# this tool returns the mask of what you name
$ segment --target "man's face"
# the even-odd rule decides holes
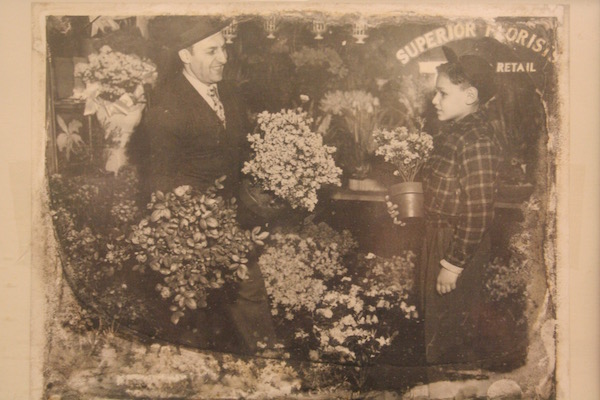
[[[473,111],[473,105],[477,98],[473,99],[473,92],[471,87],[452,83],[445,73],[440,73],[437,78],[436,85],[436,94],[432,101],[437,111],[439,121],[447,121],[458,120],[464,117]]]
[[[184,68],[190,73],[194,75],[197,79],[206,84],[211,84],[221,81],[223,77],[223,68],[227,61],[227,54],[225,46],[225,40],[221,32],[217,33],[194,44],[191,49],[184,49],[179,52],[180,57],[184,63]]]

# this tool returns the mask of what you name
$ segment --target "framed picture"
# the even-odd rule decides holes
[[[34,103],[38,154],[45,154],[33,165],[36,182],[34,245],[35,285],[45,294],[33,302],[35,315],[45,316],[33,330],[37,359],[35,383],[41,397],[164,398],[561,398],[565,382],[560,374],[564,263],[561,250],[564,198],[561,190],[568,122],[566,82],[569,56],[568,6],[464,5],[441,9],[432,5],[389,4],[237,3],[170,5],[47,4],[33,7],[34,40],[43,44],[33,58],[40,96]]]

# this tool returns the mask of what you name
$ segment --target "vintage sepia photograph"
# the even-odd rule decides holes
[[[36,388],[43,399],[557,399],[562,382],[557,377],[561,283],[560,177],[567,148],[568,6],[443,6],[386,3],[219,3],[130,5],[74,4],[35,4],[32,11],[34,84],[39,161],[34,164],[33,277],[39,294],[33,314],[41,316],[33,341],[38,345]]]

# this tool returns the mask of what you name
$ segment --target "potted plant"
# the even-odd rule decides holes
[[[397,213],[394,218],[423,217],[423,190],[421,182],[415,182],[415,178],[428,158],[433,148],[433,138],[428,134],[419,130],[410,130],[406,127],[398,127],[391,130],[383,129],[376,129],[373,136],[377,146],[375,154],[384,157],[385,161],[393,164],[396,169],[393,174],[400,178],[401,182],[393,185],[388,189],[389,199],[397,206],[395,209]]]
[[[341,169],[336,166],[332,156],[336,148],[324,145],[322,136],[311,129],[312,119],[300,109],[284,109],[277,113],[261,112],[258,117],[255,133],[247,135],[254,155],[244,164],[242,172],[250,177],[250,181],[243,182],[241,194],[242,201],[249,200],[251,209],[260,209],[258,204],[251,204],[263,199],[262,204],[268,208],[284,201],[293,209],[313,211],[318,201],[317,192],[323,185],[341,185],[340,177]]]
[[[320,102],[321,111],[330,116],[332,121],[330,131],[337,129],[350,137],[343,138],[344,142],[351,143],[350,148],[344,163],[350,175],[349,186],[350,190],[383,190],[385,189],[374,180],[367,180],[371,167],[369,158],[373,153],[376,147],[372,135],[374,130],[377,126],[380,104],[378,98],[363,90],[342,91],[341,90],[327,92]],[[336,125],[335,117],[342,117],[337,119],[343,126]]]
[[[129,55],[114,51],[110,47],[105,45],[98,52],[88,55],[88,63],[80,63],[75,66],[75,78],[79,78],[85,84],[85,88],[74,88],[74,97],[86,100],[84,115],[95,114],[104,130],[104,135],[109,147],[105,169],[116,174],[126,162],[125,147],[131,134],[140,121],[145,104],[144,84],[154,84],[157,76],[155,65],[135,55]]]

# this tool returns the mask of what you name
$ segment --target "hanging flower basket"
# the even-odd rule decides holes
[[[403,182],[392,185],[388,190],[390,200],[397,205],[398,217],[400,219],[413,218],[419,218],[424,216],[423,195],[423,188],[421,182]]]

